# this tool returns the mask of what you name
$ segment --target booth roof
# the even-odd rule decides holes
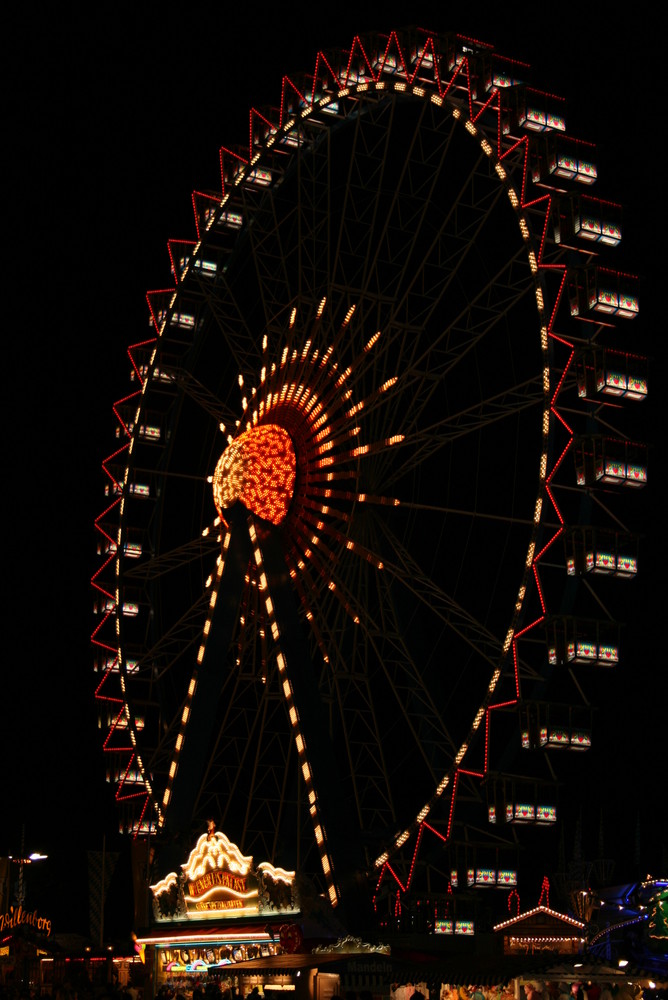
[[[255,959],[235,964],[234,969],[237,975],[281,974],[316,969],[345,976],[371,976],[377,981],[396,985],[419,982],[488,986],[507,983],[517,976],[535,976],[542,973],[546,966],[545,959],[533,959],[522,956],[480,956],[458,957],[448,960],[428,955],[409,959],[367,951],[357,952],[323,952],[307,954],[289,954]]]
[[[573,962],[555,963],[554,956],[461,956],[448,959],[427,955],[410,959],[364,951],[360,952],[325,952],[306,954],[288,954],[255,959],[235,964],[234,970],[237,975],[289,974],[316,968],[331,973],[337,973],[344,977],[371,976],[376,980],[397,985],[424,982],[431,984],[448,983],[454,985],[490,987],[496,985],[504,985],[515,979],[570,983],[575,981],[620,984],[630,982],[646,985],[651,979],[659,990],[668,988],[668,977],[632,966],[621,969],[602,961],[588,960],[576,966]]]

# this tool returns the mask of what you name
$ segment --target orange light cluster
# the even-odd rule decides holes
[[[259,517],[278,525],[284,520],[293,496],[296,473],[296,460],[294,447],[288,432],[274,423],[252,427],[231,442],[217,463],[213,478],[214,502],[220,515],[236,501],[241,501],[247,509]]]

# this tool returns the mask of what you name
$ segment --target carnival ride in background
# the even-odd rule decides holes
[[[467,886],[518,888],[518,836],[548,836],[560,817],[559,783],[596,741],[591,717],[596,688],[625,655],[613,600],[639,573],[638,544],[627,514],[647,480],[647,447],[636,441],[636,421],[648,392],[647,360],[629,349],[629,328],[638,337],[638,279],[613,263],[623,236],[621,207],[598,197],[596,147],[567,133],[564,101],[529,85],[529,68],[475,39],[413,31],[355,38],[346,52],[319,52],[312,73],[283,79],[277,108],[250,111],[250,145],[221,150],[221,191],[193,193],[196,240],[170,240],[171,287],[147,294],[151,328],[128,348],[131,384],[115,405],[118,443],[104,461],[107,502],[96,524],[100,563],[93,579],[99,621],[94,632],[96,695],[108,766],[127,832],[143,837],[190,829],[210,816],[243,850],[305,873],[352,925],[372,908],[387,928],[421,899],[427,925],[450,911],[453,890]]]

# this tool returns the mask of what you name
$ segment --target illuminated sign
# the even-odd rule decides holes
[[[253,915],[283,915],[300,912],[293,883],[296,874],[264,862],[255,867],[252,856],[244,856],[237,846],[211,824],[209,831],[200,837],[179,874],[172,872],[151,887],[154,900],[154,914],[157,921],[176,921],[213,918],[223,915],[231,917],[245,917]]]
[[[37,910],[30,912],[25,911],[20,904],[16,908],[12,905],[6,913],[0,913],[0,933],[17,928],[21,925],[27,925],[38,931],[43,932],[48,936],[51,934],[51,919],[39,916]]]
[[[244,895],[247,893],[248,879],[233,875],[227,872],[213,871],[197,879],[193,882],[188,882],[188,891],[191,897],[197,898],[201,896],[206,895],[213,889],[220,887],[228,889],[232,892]]]
[[[213,830],[201,836],[182,869],[185,880],[183,885],[186,910],[201,917],[222,911],[236,911],[237,915],[257,914],[258,908],[259,882],[251,871],[252,857],[243,855],[236,845],[232,844],[225,835]]]

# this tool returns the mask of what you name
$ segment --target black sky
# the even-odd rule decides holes
[[[665,170],[658,148],[665,140],[654,7],[636,2],[622,18],[612,19],[609,4],[552,4],[538,12],[535,4],[475,5],[372,3],[361,16],[351,7],[295,3],[284,10],[266,5],[195,4],[171,12],[146,3],[139,13],[128,6],[35,7],[6,32],[10,72],[7,157],[13,182],[6,185],[5,355],[5,625],[0,853],[18,853],[24,824],[27,849],[50,852],[37,884],[55,899],[66,865],[83,865],[81,850],[100,847],[105,831],[111,841],[115,821],[96,724],[89,637],[93,626],[90,576],[95,567],[93,521],[103,502],[100,461],[111,450],[114,424],[110,404],[127,389],[126,345],[146,332],[145,290],[170,284],[166,239],[194,236],[190,192],[219,186],[218,147],[245,141],[249,106],[278,102],[281,74],[311,67],[318,48],[345,47],[355,33],[416,22],[437,30],[451,29],[494,43],[500,52],[534,64],[534,84],[569,98],[568,132],[599,143],[599,195],[625,204],[625,237],[619,267],[642,275],[641,315],[628,335],[644,339],[654,359],[650,401],[651,485],[639,499],[643,523],[642,578],[630,585],[628,647],[632,653],[611,680],[606,712],[610,727],[593,788],[606,784],[608,813],[619,810],[615,848],[622,864],[631,857],[637,815],[652,866],[659,865],[661,809],[665,828],[665,656],[661,546],[666,547],[659,471],[664,459],[665,416],[660,396],[665,352],[661,307],[667,261],[661,247]]]

